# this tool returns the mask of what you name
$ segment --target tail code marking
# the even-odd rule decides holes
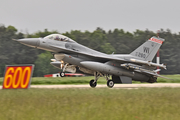
[[[143,47],[144,51],[144,53],[149,53],[149,48],[147,47]]]

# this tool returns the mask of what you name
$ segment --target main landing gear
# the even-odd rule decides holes
[[[108,80],[107,82],[107,86],[110,88],[112,88],[114,86],[114,82],[112,80]]]
[[[98,83],[94,80],[91,80],[90,83],[89,83],[92,88],[95,88],[97,84]]]
[[[104,75],[98,72],[94,72],[95,79],[91,80],[89,83],[92,88],[95,88],[97,84],[97,80],[101,77],[104,77],[107,81],[107,85],[110,89],[111,88],[114,86],[114,82],[113,81],[109,79],[109,75],[107,74]]]

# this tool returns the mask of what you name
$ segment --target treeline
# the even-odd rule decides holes
[[[42,76],[45,74],[49,74],[61,71],[50,65],[50,60],[54,56],[49,52],[45,51],[29,47],[28,47],[17,42],[11,39],[20,39],[26,37],[44,37],[50,34],[54,33],[58,33],[58,31],[49,31],[46,29],[43,31],[39,31],[33,34],[25,34],[18,32],[16,28],[12,26],[6,27],[2,25],[0,27],[0,77],[3,77],[5,65],[22,64],[35,64],[34,76]],[[133,33],[127,32],[122,29],[117,29],[106,31],[100,28],[98,28],[92,32],[87,31],[83,32],[76,30],[68,32],[62,34],[71,38],[77,42],[93,49],[109,54],[115,53],[116,54],[128,54],[151,37],[157,34],[153,32],[148,30],[143,31],[141,30],[137,30]],[[180,74],[180,33],[178,34],[173,33],[169,30],[165,30],[161,29],[159,33],[160,37],[166,39],[162,46],[160,50],[161,63],[167,64],[167,70],[161,70],[161,74]],[[155,59],[152,61],[156,62]]]

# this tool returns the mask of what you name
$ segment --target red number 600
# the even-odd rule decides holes
[[[9,89],[24,88],[28,88],[30,84],[30,80],[32,75],[32,71],[34,66],[33,65],[29,65],[29,66],[24,65],[22,66],[7,66],[6,68],[3,84],[3,89]]]

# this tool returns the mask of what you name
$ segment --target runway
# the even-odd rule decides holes
[[[121,88],[124,89],[130,89],[145,88],[160,88],[165,87],[176,88],[180,87],[180,83],[156,83],[152,84],[115,84],[113,88],[110,89],[114,89],[114,88],[118,89],[116,88],[121,89]],[[30,88],[38,88],[53,89],[63,89],[78,88],[91,88],[88,84],[86,85],[31,85]],[[108,88],[107,85],[103,84],[97,84],[96,88]],[[0,86],[0,89],[2,89],[2,86]]]
[[[115,84],[113,88],[131,89],[136,88],[157,88],[168,87],[175,88],[180,87],[180,83],[156,83],[152,84]],[[31,85],[30,88],[46,88],[53,89],[51,88],[58,89],[73,88],[92,88],[88,85]],[[96,88],[107,88],[107,85],[105,85],[97,84]]]

